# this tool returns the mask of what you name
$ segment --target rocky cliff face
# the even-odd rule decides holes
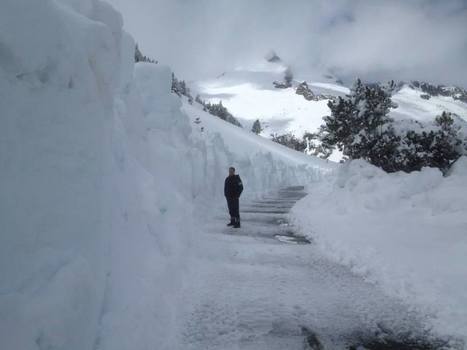
[[[458,100],[467,103],[467,92],[465,89],[455,86],[436,85],[425,82],[413,81],[409,84],[412,88],[417,89],[424,93],[419,96],[425,99],[429,99],[433,96],[442,96],[451,97],[455,100]]]

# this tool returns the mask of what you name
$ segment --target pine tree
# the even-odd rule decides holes
[[[296,136],[290,133],[289,133],[281,135],[273,134],[271,136],[272,141],[276,142],[294,150],[302,152],[306,151],[307,145],[306,141],[298,139]]]
[[[251,131],[256,134],[258,134],[256,135],[260,134],[263,130],[261,126],[261,124],[258,118],[253,124],[252,127]]]
[[[177,94],[179,97],[184,96],[188,98],[188,101],[191,105],[193,102],[193,98],[190,90],[187,86],[185,81],[183,80],[178,80],[173,72],[172,73],[172,85],[171,90],[172,92]]]
[[[303,139],[306,145],[305,153],[325,159],[329,158],[335,148],[322,142],[319,132],[317,133],[312,133],[306,132],[303,137]]]
[[[179,95],[178,88],[178,79],[176,78],[174,73],[172,71],[172,83],[171,90],[172,92],[177,94],[178,95]]]
[[[459,157],[465,152],[458,130],[450,113],[444,112],[434,120],[433,125],[429,128],[417,121],[399,121],[399,130],[407,130],[397,133],[394,127],[395,122],[388,115],[389,109],[393,107],[390,95],[396,85],[391,81],[385,88],[378,85],[367,86],[357,79],[347,98],[340,97],[334,101],[329,101],[328,105],[332,114],[323,118],[325,124],[320,127],[320,137],[322,144],[326,147],[336,146],[350,159],[362,158],[386,171],[391,172],[402,170],[407,172],[419,170],[423,167],[436,167],[444,171]]]
[[[431,157],[431,164],[443,170],[448,168],[451,163],[461,156],[462,152],[462,141],[458,135],[458,131],[454,126],[454,119],[452,118],[452,114],[444,111],[441,115],[436,117],[435,123],[440,129],[435,133],[432,147],[434,148]]]
[[[135,57],[135,62],[139,62],[143,61],[143,55],[140,50],[138,46],[138,44],[136,44],[135,49],[135,54],[134,59]]]
[[[238,120],[228,111],[226,107],[223,106],[222,102],[221,100],[218,104],[214,104],[208,103],[203,102],[204,109],[209,112],[209,113],[222,119],[232,124],[237,126],[242,127],[242,126]]]
[[[135,63],[141,62],[145,62],[157,64],[159,62],[144,55],[143,55],[139,48],[138,44],[136,44],[135,47],[135,52],[134,57]]]
[[[440,116],[437,116],[430,130],[426,130],[425,126],[419,122],[414,122],[421,131],[409,130],[404,133],[400,138],[400,144],[397,151],[394,162],[396,169],[408,172],[420,169],[424,167],[436,167],[444,171],[464,153],[462,145],[462,141],[454,124],[454,120],[451,114],[447,112],[443,112]]]
[[[397,138],[391,125],[392,120],[388,115],[391,104],[390,94],[378,85],[370,86],[364,84],[358,78],[346,99],[339,96],[337,100],[329,100],[328,105],[332,114],[323,118],[325,123],[320,130],[323,144],[328,147],[337,146],[342,151],[344,155],[352,159],[362,158],[373,164],[386,168],[396,147]]]

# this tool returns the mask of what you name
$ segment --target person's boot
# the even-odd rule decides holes
[[[235,221],[234,218],[231,217],[230,223],[227,224],[227,226],[234,226],[235,225]]]
[[[235,218],[235,222],[233,226],[234,228],[238,228],[242,227],[240,225],[240,220],[239,218]]]

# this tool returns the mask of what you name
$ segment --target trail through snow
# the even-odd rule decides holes
[[[198,240],[198,255],[191,266],[190,276],[185,284],[180,310],[181,349],[289,349],[318,348],[309,346],[316,338],[324,348],[334,349],[345,348],[370,334],[374,336],[387,328],[396,334],[421,332],[423,325],[417,314],[396,300],[386,297],[378,287],[351,273],[349,269],[326,259],[310,241],[294,235],[294,229],[288,223],[288,210],[305,194],[302,187],[290,187],[266,196],[262,199],[241,204],[242,229],[227,228],[225,213],[215,213],[215,220],[205,225],[204,232]]]

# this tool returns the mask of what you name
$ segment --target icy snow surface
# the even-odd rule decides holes
[[[382,329],[389,329],[396,334],[407,332],[416,334],[424,330],[422,320],[405,305],[395,299],[386,297],[380,289],[352,273],[348,268],[328,260],[316,246],[294,235],[294,227],[288,224],[287,211],[302,194],[300,190],[290,188],[269,194],[254,201],[241,201],[242,229],[225,228],[226,217],[224,212],[217,212],[218,216],[202,226],[203,232],[194,244],[196,255],[190,265],[191,272],[184,282],[183,296],[179,312],[181,344],[179,349],[269,349],[303,349],[307,333],[311,331],[325,349],[346,349],[350,345],[358,345],[359,336],[372,336]],[[276,236],[287,237],[298,244],[285,243]]]
[[[426,168],[419,172],[387,174],[381,170],[362,161],[352,161],[341,167],[336,177],[308,185],[309,195],[300,202],[292,210],[293,221],[301,233],[314,240],[325,254],[337,262],[351,266],[354,271],[381,285],[388,294],[398,297],[428,315],[435,331],[456,336],[465,340],[467,335],[467,159],[463,157],[457,161],[448,177],[443,177],[439,170]]]

